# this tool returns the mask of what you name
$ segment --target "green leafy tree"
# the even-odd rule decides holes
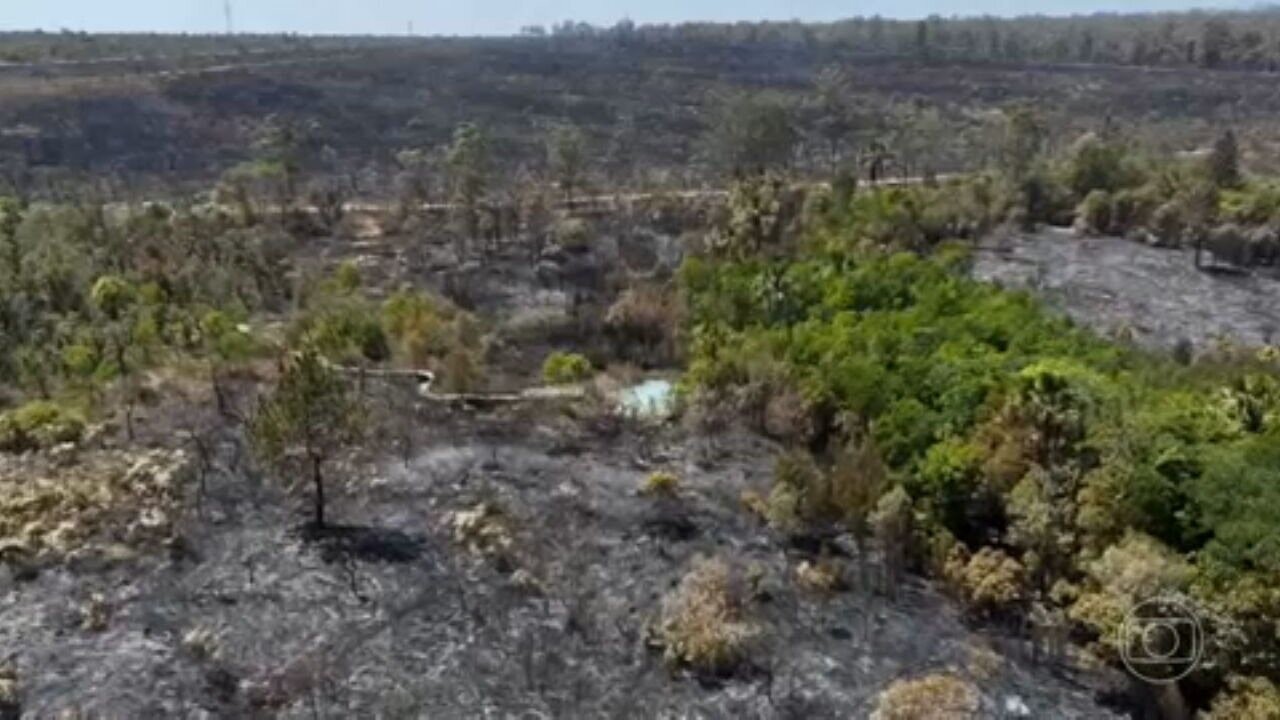
[[[298,180],[309,152],[314,144],[318,126],[313,122],[296,120],[288,117],[272,116],[267,121],[255,140],[254,148],[260,161],[279,169],[282,179],[283,200],[290,204],[297,195]]]
[[[22,274],[22,248],[18,239],[18,230],[22,223],[24,212],[22,204],[17,199],[0,196],[0,266],[5,274],[0,274],[0,288],[7,286],[14,287]]]
[[[1125,163],[1125,150],[1121,144],[1109,141],[1093,133],[1088,133],[1077,140],[1070,149],[1070,156],[1065,169],[1065,181],[1077,197],[1084,198],[1091,192],[1097,190],[1113,193],[1127,185],[1131,179]]]
[[[446,151],[446,162],[451,201],[455,206],[455,219],[462,234],[463,242],[467,240],[474,241],[478,238],[481,224],[481,206],[488,190],[490,167],[490,156],[489,141],[485,132],[475,124],[467,123],[456,128],[451,144]],[[460,244],[459,251],[465,251],[465,244]]]
[[[213,310],[205,314],[199,321],[202,343],[208,356],[210,379],[217,407],[221,414],[226,415],[230,409],[222,379],[225,368],[248,357],[252,351],[253,343],[249,333],[224,312]]]
[[[308,482],[303,477],[308,478],[312,490],[313,524],[318,530],[326,527],[326,465],[335,455],[362,438],[366,425],[366,412],[362,404],[351,396],[346,380],[311,349],[304,349],[288,363],[273,393],[262,401],[251,421],[250,434],[256,455],[277,472],[289,476],[286,484],[292,487]]]
[[[723,98],[715,109],[705,139],[707,149],[717,165],[728,172],[737,173],[745,171],[785,167],[789,164],[798,137],[789,109],[779,100],[767,95],[739,93]]]
[[[1207,159],[1206,172],[1212,183],[1219,188],[1235,188],[1241,185],[1242,177],[1239,165],[1239,149],[1234,132],[1228,129],[1217,138]]]
[[[102,339],[113,373],[119,380],[124,402],[126,433],[131,440],[134,436],[134,414],[141,390],[138,384],[138,372],[146,358],[148,348],[156,342],[154,329],[147,314],[140,310],[138,289],[126,279],[113,275],[103,275],[92,285],[90,299],[101,320],[96,331]]]
[[[1047,135],[1047,130],[1042,119],[1034,109],[1024,106],[1006,109],[1004,116],[1004,133],[1001,157],[1003,170],[1015,181],[1021,181],[1028,175],[1042,152]]]
[[[830,66],[823,69],[815,79],[815,95],[813,99],[817,130],[825,144],[831,173],[835,174],[840,164],[843,152],[854,140],[854,136],[861,124],[852,100],[853,84],[848,72],[837,66]]]

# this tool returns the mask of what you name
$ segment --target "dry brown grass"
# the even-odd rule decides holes
[[[0,468],[0,561],[58,560],[74,553],[93,541],[104,547],[120,545],[138,547],[169,537],[173,512],[180,493],[182,478],[188,466],[185,452],[158,450],[141,455],[118,452],[96,452],[82,457],[79,462],[68,467],[31,467],[17,463]]]
[[[125,95],[145,95],[155,93],[155,81],[145,77],[131,76],[99,77],[7,77],[0,89],[0,100],[7,102],[31,102],[65,98],[79,99]]]
[[[721,675],[731,673],[748,659],[754,641],[760,634],[760,627],[746,616],[742,591],[736,588],[731,567],[724,560],[698,558],[675,590],[664,599],[656,640],[663,648],[666,661],[673,667],[686,667],[702,673]]]

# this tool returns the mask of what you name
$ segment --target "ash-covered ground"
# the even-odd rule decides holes
[[[333,501],[331,515],[347,527],[318,538],[298,529],[305,509],[263,482],[242,462],[234,432],[214,433],[202,494],[196,471],[188,484],[192,503],[167,551],[90,566],[53,566],[19,579],[9,569],[0,574],[0,644],[20,677],[22,717],[156,718],[787,717],[866,717],[889,681],[950,669],[982,688],[984,717],[1118,718],[1095,700],[1098,683],[1058,663],[1034,663],[1021,644],[995,629],[968,626],[953,604],[922,580],[908,577],[893,593],[881,583],[855,579],[846,593],[807,593],[793,579],[797,565],[813,555],[767,530],[740,505],[741,490],[768,488],[775,446],[745,431],[699,441],[676,427],[608,426],[547,409],[484,414],[421,403],[400,420],[413,428],[397,452],[370,449],[342,466],[351,488]],[[698,555],[722,558],[736,568],[755,567],[761,578],[748,611],[764,630],[747,669],[730,678],[702,679],[670,669],[646,638],[662,601]],[[654,469],[669,469],[684,479],[677,497],[658,500],[636,492]],[[478,534],[459,531],[467,517],[493,520]],[[854,548],[848,538],[834,538],[830,548]]]
[[[1169,350],[1188,340],[1196,352],[1211,350],[1220,339],[1251,346],[1275,343],[1280,329],[1280,283],[1263,268],[1254,273],[1237,275],[1201,271],[1194,266],[1194,251],[1158,248],[1116,237],[1078,237],[1068,229],[1050,228],[1034,233],[993,238],[983,242],[974,255],[974,276],[1012,288],[1029,289],[1074,319],[1105,334],[1118,334],[1149,348]]]

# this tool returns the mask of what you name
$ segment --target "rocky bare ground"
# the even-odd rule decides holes
[[[0,648],[17,669],[24,717],[45,718],[76,709],[93,718],[380,717],[867,717],[877,695],[891,680],[951,669],[982,688],[985,717],[1107,718],[1113,716],[1066,665],[1036,665],[998,632],[970,627],[946,598],[920,579],[909,579],[892,595],[874,583],[854,582],[850,591],[831,595],[803,591],[793,579],[797,566],[812,557],[764,529],[738,501],[742,489],[768,487],[774,445],[743,431],[722,437],[711,451],[674,428],[630,427],[604,434],[556,412],[483,417],[431,406],[413,412],[418,441],[407,460],[369,451],[343,468],[357,482],[333,507],[346,528],[318,538],[298,530],[299,508],[231,459],[229,435],[198,511],[183,518],[170,552],[143,555],[89,571],[54,565],[29,579],[0,574]],[[698,556],[719,557],[760,578],[749,612],[764,630],[748,668],[732,679],[701,679],[670,670],[646,638],[664,596]],[[654,500],[636,492],[653,469],[670,469],[684,480],[677,498]]]
[[[1067,229],[1049,228],[1034,234],[1018,234],[986,240],[975,253],[974,276],[1009,287],[1029,289],[1076,320],[1101,332],[1130,337],[1145,347],[1168,350],[1187,340],[1197,352],[1208,350],[1220,339],[1251,346],[1275,343],[1280,326],[1280,282],[1266,274],[1266,269],[1247,275],[1211,273],[1195,269],[1193,251],[1156,248],[1115,237],[1078,237]]]

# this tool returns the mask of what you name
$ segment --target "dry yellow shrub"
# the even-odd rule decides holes
[[[11,473],[0,468],[0,561],[64,558],[95,540],[138,546],[169,537],[172,527],[171,516],[182,489],[182,477],[189,467],[185,452],[157,450],[139,456],[121,452],[100,452],[87,455],[70,467],[17,468]]]
[[[996,612],[1007,608],[1023,597],[1026,571],[1019,562],[998,549],[985,547],[969,558],[960,546],[952,550],[945,566],[945,573],[949,581],[955,584],[970,604],[979,611]]]
[[[1215,698],[1210,711],[1203,716],[1204,720],[1273,720],[1280,717],[1280,690],[1271,681],[1261,677],[1246,678],[1234,677],[1229,680],[1229,689],[1222,692]]]
[[[970,683],[948,674],[937,674],[914,680],[902,680],[894,682],[881,694],[877,708],[871,716],[871,720],[975,720],[979,719],[980,699],[977,689]]]
[[[730,566],[722,560],[698,558],[674,591],[665,598],[657,631],[657,640],[664,649],[664,657],[670,665],[686,667],[710,674],[729,673],[747,659],[752,641],[759,635],[760,628],[745,616],[741,593],[734,591]]]

